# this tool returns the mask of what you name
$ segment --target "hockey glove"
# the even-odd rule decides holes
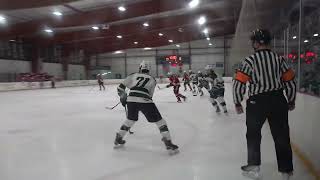
[[[128,94],[125,93],[121,94],[120,99],[120,101],[123,107],[124,106],[125,107],[127,103],[127,95]]]
[[[289,102],[288,105],[288,109],[289,111],[293,111],[295,108],[295,103],[293,102]]]
[[[166,84],[166,88],[168,88],[174,85],[171,83],[167,85]]]
[[[241,104],[236,104],[235,107],[237,114],[242,114],[244,112],[243,108]]]

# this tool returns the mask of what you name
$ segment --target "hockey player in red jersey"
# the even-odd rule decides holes
[[[190,90],[191,92],[192,90],[192,88],[190,84],[190,76],[189,75],[185,70],[183,75],[184,87],[184,91],[188,90],[187,89],[187,84]]]
[[[168,85],[167,86],[168,89],[169,87],[173,86],[173,90],[175,95],[177,98],[177,102],[180,103],[181,103],[181,99],[182,97],[185,102],[186,98],[184,95],[183,95],[179,93],[180,83],[180,81],[177,75],[169,73],[168,72],[170,84]]]

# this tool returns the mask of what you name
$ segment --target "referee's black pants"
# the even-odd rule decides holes
[[[290,141],[289,129],[288,120],[288,108],[287,101],[283,94],[283,90],[280,91],[274,91],[252,96],[247,100],[246,118],[247,132],[246,136],[247,140],[248,156],[248,165],[261,165],[261,152],[260,148],[261,144],[261,130],[264,123],[267,118],[275,144],[278,166],[278,170],[281,172],[293,172],[292,151]]]

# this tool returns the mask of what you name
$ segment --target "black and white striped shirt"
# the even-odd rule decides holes
[[[242,100],[246,91],[246,83],[249,82],[249,96],[260,94],[266,92],[274,91],[284,89],[289,103],[294,103],[296,96],[296,85],[295,76],[293,70],[289,68],[283,57],[280,56],[270,50],[267,49],[263,50],[258,50],[252,55],[248,57],[243,61],[241,66],[239,70],[237,71],[233,85],[233,94],[234,102],[236,105],[241,103]]]

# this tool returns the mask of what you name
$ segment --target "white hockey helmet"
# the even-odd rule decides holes
[[[171,76],[172,74],[172,72],[168,72],[168,74],[166,75]]]
[[[146,70],[149,71],[150,69],[149,65],[147,65],[149,64],[144,61],[143,60],[140,64],[139,69],[140,73],[142,70]]]
[[[211,65],[206,65],[205,70],[212,70],[213,68],[213,66]]]
[[[198,74],[201,74],[203,72],[199,71],[198,70]]]

